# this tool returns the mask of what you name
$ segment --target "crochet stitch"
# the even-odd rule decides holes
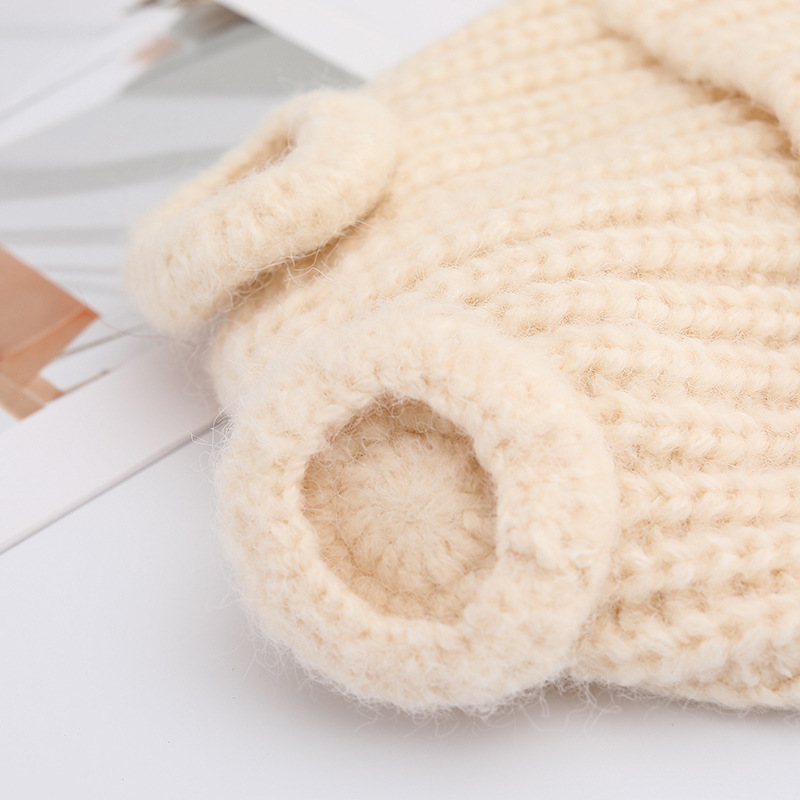
[[[736,707],[800,705],[800,31],[800,2],[792,0],[522,0],[501,7],[358,91],[311,93],[270,114],[261,129],[141,224],[134,236],[126,277],[130,293],[158,328],[182,335],[217,317],[211,371],[234,428],[216,479],[226,540],[247,600],[267,635],[290,646],[301,662],[361,699],[388,701],[408,710],[489,706],[561,678],[604,682]]]

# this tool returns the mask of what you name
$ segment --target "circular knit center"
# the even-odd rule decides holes
[[[384,613],[452,622],[472,597],[480,581],[494,565],[495,495],[490,478],[477,460],[469,437],[422,402],[385,399],[354,419],[331,440],[327,448],[311,460],[304,478],[305,515],[316,528],[323,560],[358,595]]]

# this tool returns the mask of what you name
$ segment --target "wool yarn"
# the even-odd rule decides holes
[[[145,220],[134,234],[127,271],[129,291],[157,328],[183,336],[215,318],[210,369],[234,426],[216,477],[225,538],[247,600],[267,636],[289,646],[303,664],[353,696],[416,711],[448,707],[485,708],[556,680],[596,681],[739,708],[800,706],[800,89],[800,2],[796,0],[521,0],[503,6],[356,92],[319,91],[295,99],[268,116],[256,134]]]

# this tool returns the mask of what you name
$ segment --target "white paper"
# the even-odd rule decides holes
[[[47,62],[35,71],[33,77],[21,73],[15,90],[0,96],[0,146],[4,146],[85,111],[113,97],[148,69],[150,62],[139,54],[153,44],[180,19],[182,12],[172,8],[149,8],[120,18],[119,22],[110,32],[92,37],[81,47],[74,46],[54,62]]]
[[[187,357],[175,347],[165,346],[145,354],[53,402],[0,434],[0,553],[144,467],[210,427],[219,411],[212,392],[200,369],[188,367]]]
[[[470,21],[492,7],[499,5],[498,0],[385,0],[377,3],[373,0],[221,0],[224,4],[355,76],[370,79]]]

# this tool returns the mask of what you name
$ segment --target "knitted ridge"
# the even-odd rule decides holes
[[[353,695],[414,710],[488,706],[560,678],[605,682],[735,707],[800,705],[800,168],[800,3],[774,0],[531,0],[504,5],[356,92],[318,92],[292,101],[269,116],[261,130],[148,218],[134,235],[126,282],[145,315],[165,331],[188,332],[219,315],[210,367],[234,428],[216,479],[226,542],[249,605],[268,636],[290,646],[301,662]]]

